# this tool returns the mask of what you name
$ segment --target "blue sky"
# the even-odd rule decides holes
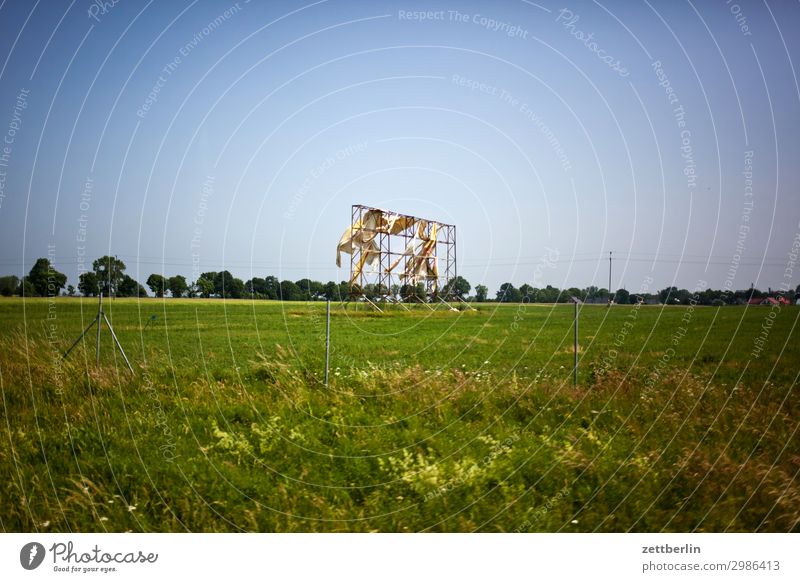
[[[195,275],[201,271],[227,269],[244,279],[272,274],[287,279],[344,280],[348,274],[335,267],[335,246],[350,217],[350,204],[363,203],[453,223],[458,229],[459,274],[494,291],[504,281],[560,286],[608,285],[608,251],[615,252],[613,288],[712,287],[774,287],[800,284],[800,270],[786,274],[793,242],[800,231],[800,92],[798,82],[800,5],[795,2],[468,2],[132,2],[6,2],[0,4],[0,234],[0,273],[21,275],[49,251],[74,285],[81,262],[110,252],[123,258],[131,275],[143,282],[150,273]]]

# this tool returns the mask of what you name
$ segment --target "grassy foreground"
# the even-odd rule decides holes
[[[572,306],[484,305],[477,311],[431,311],[424,306],[378,314],[359,306],[333,306],[330,387],[323,387],[325,304],[203,300],[115,300],[106,309],[137,374],[130,376],[104,327],[101,369],[94,367],[94,333],[63,362],[60,355],[97,312],[94,300],[60,299],[0,299],[0,468],[7,477],[0,485],[0,529],[17,531],[800,531],[800,435],[798,308],[584,306],[580,322],[580,383],[572,386]]]

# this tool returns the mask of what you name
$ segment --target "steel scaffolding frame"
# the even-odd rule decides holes
[[[366,285],[377,285],[378,294],[383,301],[391,298],[393,285],[424,283],[426,300],[446,299],[448,284],[457,277],[456,250],[456,229],[455,225],[354,203],[351,208],[351,234],[354,240],[375,242],[370,249],[353,244],[350,259],[349,291],[351,300],[363,297]],[[376,228],[369,228],[364,225],[369,212],[403,226],[393,233],[385,224],[378,224]],[[406,252],[415,239],[421,243],[434,241],[428,253],[420,257]],[[407,274],[415,271],[413,262],[426,261],[426,274],[423,280]],[[373,254],[377,254],[377,272],[368,270]],[[444,257],[444,269],[440,269],[439,257]]]

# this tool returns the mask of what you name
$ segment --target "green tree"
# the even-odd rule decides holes
[[[400,295],[403,301],[408,302],[424,302],[426,297],[426,291],[423,283],[419,283],[415,285],[409,284],[402,285],[400,289]]]
[[[303,294],[300,288],[293,281],[285,280],[279,283],[279,299],[286,301],[295,301],[302,300]]]
[[[20,296],[29,297],[33,297],[37,296],[37,292],[35,288],[28,278],[29,277],[23,277],[17,290],[17,294]]]
[[[461,276],[458,276],[448,282],[444,289],[444,294],[445,298],[452,296],[462,299],[468,294],[471,289],[471,284],[466,279]]]
[[[116,295],[119,285],[123,278],[126,267],[125,263],[115,256],[104,256],[93,261],[93,269],[97,276],[97,280],[100,290],[107,296]]]
[[[575,297],[581,301],[585,301],[586,297],[584,291],[575,287],[565,290],[564,295],[568,301],[572,301],[572,298]]]
[[[339,297],[341,301],[345,301],[350,299],[350,285],[348,281],[341,281],[339,285]]]
[[[116,296],[119,297],[146,297],[147,293],[143,286],[127,274],[124,274],[119,284]]]
[[[607,302],[609,297],[608,289],[602,288],[598,288],[595,286],[591,286],[593,287],[589,287],[585,290],[587,299],[592,300],[598,300],[602,302]]]
[[[519,291],[521,296],[521,301],[528,303],[535,302],[537,289],[526,283],[519,287]]]
[[[216,278],[218,273],[214,271],[210,271],[212,272],[205,272],[200,274],[199,278],[203,278],[209,281],[210,281],[214,282]]]
[[[85,271],[79,277],[78,289],[85,297],[98,295],[100,291],[96,273],[93,271]]]
[[[67,293],[69,297],[75,296],[76,288],[71,284],[67,286]]]
[[[630,301],[630,293],[626,289],[620,288],[614,294],[614,302],[617,304],[628,304]]]
[[[561,296],[561,292],[558,288],[548,285],[544,288],[539,290],[537,297],[537,302],[544,303],[557,303]]]
[[[168,287],[172,297],[177,298],[182,297],[190,289],[184,276],[180,275],[175,275],[177,276],[170,277],[168,281]]]
[[[315,300],[323,295],[323,286],[320,282],[311,280],[307,278],[296,281],[296,284],[300,289],[304,299],[307,300]]]
[[[217,273],[214,279],[214,292],[219,296],[225,298],[240,298],[244,295],[245,289],[243,281],[233,276],[229,271],[225,270]]]
[[[29,273],[28,279],[36,291],[36,294],[43,297],[48,296],[57,296],[66,284],[67,276],[59,272],[55,269],[47,258],[38,258]]]
[[[204,298],[209,298],[214,292],[214,284],[213,279],[209,279],[203,276],[201,276],[196,282],[197,293]]]
[[[501,285],[496,295],[498,302],[509,303],[516,303],[521,302],[522,296],[519,290],[512,285],[509,281]]]
[[[312,283],[310,279],[305,278],[297,281],[296,280],[295,284],[298,288],[301,296],[303,300],[311,300],[311,283]]]
[[[678,290],[676,286],[672,286],[664,289],[660,290],[658,294],[659,300],[662,304],[666,304],[670,301],[670,297],[675,294]]]
[[[278,279],[274,276],[268,276],[264,279],[265,285],[264,287],[266,298],[272,300],[277,300],[279,297],[279,288],[280,284]]]
[[[324,297],[328,300],[335,301],[340,300],[339,293],[339,285],[333,281],[329,281],[323,288],[323,293]]]
[[[266,298],[267,294],[266,284],[266,280],[262,278],[255,277],[245,283],[245,289],[247,293],[254,297],[261,298]]]
[[[159,274],[153,273],[148,278],[146,281],[146,284],[155,295],[157,298],[162,298],[166,292],[168,281],[165,277]]]
[[[723,292],[718,290],[707,289],[699,292],[699,303],[703,305],[720,305],[724,304],[725,297]]]
[[[480,284],[475,287],[476,294],[475,299],[478,302],[486,302],[488,297],[488,287]]]
[[[678,302],[683,305],[689,305],[695,298],[694,294],[686,289],[679,289],[676,295]]]
[[[19,277],[12,275],[0,277],[0,295],[8,297],[13,295],[16,293],[20,283]]]

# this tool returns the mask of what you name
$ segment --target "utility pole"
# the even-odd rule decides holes
[[[611,305],[613,298],[611,286],[612,284],[612,251],[609,251],[609,280],[608,287],[609,297],[608,302],[609,306]]]

